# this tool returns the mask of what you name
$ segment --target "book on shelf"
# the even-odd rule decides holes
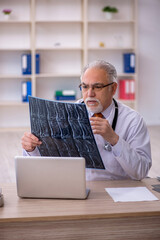
[[[126,100],[134,100],[135,98],[135,80],[131,79],[120,79],[119,82],[119,99]]]
[[[72,100],[76,100],[76,92],[73,90],[57,90],[55,93],[55,99],[58,100],[65,101],[66,100],[71,101]]]
[[[32,94],[32,85],[31,81],[23,81],[21,84],[21,88],[22,102],[28,102],[29,100],[28,96],[31,96]]]
[[[28,75],[32,74],[32,63],[31,54],[22,54],[21,58],[22,72],[23,75]],[[35,73],[38,74],[40,73],[40,54],[36,54],[35,57]]]
[[[123,56],[123,61],[124,73],[135,73],[135,54],[133,53],[124,53]]]

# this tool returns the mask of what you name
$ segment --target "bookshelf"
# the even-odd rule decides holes
[[[123,102],[136,109],[137,81],[138,81],[137,56],[137,0],[58,0],[22,0],[7,0],[0,2],[0,8],[1,12],[0,17],[0,111],[4,115],[0,121],[0,127],[20,127],[29,125],[28,104],[21,102],[21,82],[29,79],[32,83],[32,95],[35,96],[48,99],[53,99],[55,90],[74,89],[77,94],[77,98],[81,98],[81,94],[78,88],[80,75],[82,67],[87,63],[96,59],[104,59],[112,63],[116,67],[118,74],[118,79],[135,79],[135,100],[123,100]],[[123,73],[123,53],[134,52],[136,56],[136,73]],[[21,55],[25,53],[31,53],[32,59],[32,75],[22,75],[21,66]],[[116,6],[120,11],[114,15],[113,20],[105,20],[104,13],[100,10],[106,5]],[[40,53],[40,73],[36,75],[34,57],[36,53]],[[9,20],[5,20],[2,11],[5,7],[13,10]],[[10,112],[14,113],[10,122],[7,120],[10,116]],[[100,41],[105,45],[100,48]],[[116,98],[119,98],[117,93]]]

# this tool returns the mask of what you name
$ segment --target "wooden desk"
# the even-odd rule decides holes
[[[86,239],[99,240],[103,239],[107,240],[116,239],[125,239],[129,240],[131,239],[142,240],[147,239],[151,240],[156,239],[160,239],[160,201],[144,202],[115,203],[109,195],[104,190],[105,187],[127,187],[146,186],[156,196],[160,199],[160,193],[153,191],[151,185],[160,183],[155,179],[146,179],[142,181],[110,181],[88,182],[87,186],[91,191],[87,200],[72,200],[42,199],[21,199],[17,197],[15,184],[9,185],[2,185],[4,196],[5,204],[3,208],[0,208],[0,240],[25,240],[34,239],[38,240],[61,239]]]

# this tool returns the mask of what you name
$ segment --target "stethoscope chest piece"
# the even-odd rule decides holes
[[[112,148],[110,144],[110,143],[106,143],[104,146],[104,149],[109,152],[113,151],[112,150]]]

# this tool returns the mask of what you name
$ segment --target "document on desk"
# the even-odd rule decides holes
[[[129,202],[146,201],[152,201],[159,200],[156,196],[149,191],[146,187],[128,187],[130,188],[125,187],[123,188],[105,188],[106,192],[111,196],[115,203],[116,202]]]

